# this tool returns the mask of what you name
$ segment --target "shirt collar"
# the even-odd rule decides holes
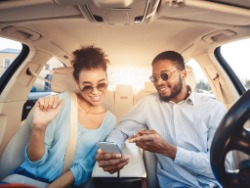
[[[194,95],[190,86],[188,85],[187,84],[188,96],[185,100],[188,104],[194,105],[195,100],[194,99]]]

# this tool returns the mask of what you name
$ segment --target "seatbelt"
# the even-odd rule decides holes
[[[77,141],[77,133],[78,117],[78,113],[77,98],[76,94],[73,92],[69,92],[71,100],[71,104],[70,121],[70,133],[68,143],[66,150],[64,162],[63,173],[67,171],[70,167],[72,164],[74,159]],[[28,69],[28,74],[32,75],[46,82],[51,84],[52,82],[44,78],[30,69]]]
[[[65,172],[69,169],[73,162],[75,154],[77,142],[77,136],[78,114],[77,101],[77,97],[75,93],[71,92],[70,91],[71,103],[70,121],[70,133],[69,137],[68,144],[66,151],[64,162],[63,172]]]
[[[216,88],[216,92],[218,97],[218,100],[222,102],[226,105],[226,102],[223,96],[223,91],[220,81],[220,77],[218,73],[217,72],[214,78],[212,78],[214,82]]]
[[[33,77],[39,78],[39,79],[44,81],[50,84],[53,84],[51,81],[44,78],[29,68],[27,70],[27,74],[30,75],[35,76]],[[54,85],[55,88],[61,90],[65,90],[65,88],[59,87]]]

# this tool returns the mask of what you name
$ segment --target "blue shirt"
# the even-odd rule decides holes
[[[122,147],[124,140],[136,134],[139,129],[150,129],[154,130],[168,142],[176,146],[177,150],[176,156],[174,160],[160,154],[156,154],[158,160],[157,167],[157,176],[161,188],[180,187],[198,187],[202,188],[209,187],[220,186],[213,174],[210,164],[210,149],[213,137],[218,126],[226,111],[225,107],[217,101],[211,98],[195,93],[191,93],[187,99],[176,104],[172,102],[164,102],[160,100],[158,94],[152,94],[141,99],[134,107],[123,119],[114,131],[113,130],[107,139],[109,141],[117,142],[120,147]]]
[[[25,162],[20,166],[35,176],[38,177],[49,180],[51,182],[53,181],[62,175],[63,168],[67,145],[69,136],[70,128],[69,124],[70,120],[70,110],[71,102],[70,97],[68,93],[62,93],[58,95],[60,99],[64,99],[64,103],[59,113],[53,121],[49,124],[47,128],[44,142],[45,146],[45,152],[41,159],[37,161],[30,161],[27,152],[27,148],[25,151]],[[89,177],[92,172],[95,161],[95,157],[97,153],[98,146],[95,144],[99,141],[103,141],[110,132],[114,127],[116,123],[116,117],[108,110],[100,127],[96,129],[87,129],[82,125],[78,124],[78,134],[76,150],[74,161],[70,169],[73,174],[74,178],[74,185],[79,185],[85,182]],[[30,122],[32,124],[32,117]]]

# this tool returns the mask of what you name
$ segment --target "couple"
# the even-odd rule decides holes
[[[74,68],[73,75],[79,90],[76,94],[78,101],[78,132],[76,153],[73,164],[66,172],[62,173],[64,158],[69,132],[70,98],[67,92],[58,95],[40,99],[35,103],[32,121],[32,131],[30,139],[25,151],[25,161],[14,173],[25,175],[49,183],[49,187],[68,187],[72,185],[77,186],[87,181],[91,174],[96,160],[104,170],[113,173],[124,167],[129,161],[129,156],[121,156],[116,154],[104,153],[97,147],[96,142],[105,140],[115,142],[121,147],[126,139],[143,149],[156,153],[158,161],[157,170],[157,175],[160,187],[214,187],[219,186],[212,172],[210,165],[210,147],[215,131],[226,111],[223,105],[213,99],[193,93],[185,81],[186,73],[183,57],[179,53],[172,51],[165,51],[156,56],[152,62],[152,74],[150,78],[159,93],[147,96],[140,100],[123,119],[115,130],[116,119],[114,115],[105,109],[102,103],[108,84],[106,71],[109,61],[102,49],[92,46],[87,46],[75,51],[72,63]]]

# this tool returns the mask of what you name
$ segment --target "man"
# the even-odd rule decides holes
[[[209,97],[198,94],[192,92],[190,87],[185,83],[186,73],[183,57],[179,53],[172,51],[165,51],[156,56],[152,62],[152,75],[150,78],[158,92],[142,98],[124,118],[116,129],[112,131],[106,140],[116,142],[121,148],[125,140],[129,138],[129,142],[135,142],[137,146],[145,150],[155,153],[158,160],[157,169],[157,175],[160,186],[165,188],[174,187],[215,187],[220,186],[213,174],[210,164],[210,149],[213,137],[220,122],[226,111],[225,107],[217,101]],[[96,158],[102,168],[106,171],[113,173],[119,170],[129,162],[129,157],[108,153],[103,153],[100,149]]]

